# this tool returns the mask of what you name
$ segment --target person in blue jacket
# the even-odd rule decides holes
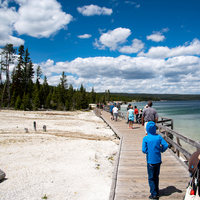
[[[114,120],[113,114],[113,110],[114,106],[112,103],[110,106],[111,119],[112,120]]]
[[[142,143],[142,152],[146,154],[147,165],[148,179],[150,190],[151,196],[150,194],[149,199],[159,199],[159,182],[160,166],[162,161],[161,158],[161,153],[165,152],[168,147],[168,145],[167,143],[160,135],[156,134],[156,127],[155,122],[151,121],[150,120],[147,124],[146,128],[147,132],[147,136],[144,137]]]

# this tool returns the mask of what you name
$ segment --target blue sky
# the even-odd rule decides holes
[[[112,92],[139,93],[159,93],[200,94],[200,11],[200,0],[140,0],[136,1],[122,0],[75,0],[71,1],[59,0],[0,0],[0,47],[2,47],[7,43],[12,43],[16,47],[22,44],[29,49],[30,56],[35,67],[40,66],[50,85],[57,85],[60,81],[60,76],[63,71],[67,74],[68,83],[76,87],[80,87],[81,83],[90,92],[93,86],[96,92],[103,92],[108,89]]]

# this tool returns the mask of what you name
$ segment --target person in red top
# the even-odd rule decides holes
[[[134,109],[134,113],[136,116],[136,123],[138,123],[138,119],[139,113],[137,107],[138,106],[133,107],[136,109]]]

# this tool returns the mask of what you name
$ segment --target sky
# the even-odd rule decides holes
[[[48,84],[56,86],[60,83],[60,78],[63,70],[67,76],[68,85],[72,84],[74,88],[78,88],[82,84],[89,93],[94,88],[95,92],[103,92],[108,89],[110,92],[127,93],[149,93],[172,94],[200,94],[200,0],[138,0],[134,1],[124,0],[75,0],[71,1],[67,0],[0,0],[0,48],[11,42],[17,49],[21,44],[28,48],[35,69],[40,65],[43,75],[47,77]]]

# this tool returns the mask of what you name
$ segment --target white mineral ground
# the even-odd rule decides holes
[[[33,112],[25,111],[16,111],[0,110],[0,169],[6,173],[6,178],[0,182],[0,200],[39,200],[46,198],[49,200],[108,200],[111,186],[115,160],[119,145],[119,141],[115,136],[112,130],[98,117],[92,111],[88,112],[77,111],[75,112],[47,111]],[[36,130],[35,132],[33,124],[36,121]],[[43,125],[46,125],[46,132],[43,131]],[[26,127],[29,133],[24,132]]]

